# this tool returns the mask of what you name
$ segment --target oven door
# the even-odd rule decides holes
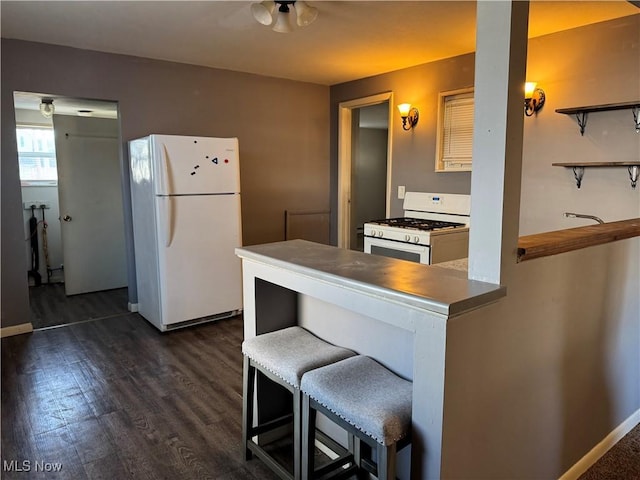
[[[417,263],[430,264],[430,246],[419,245],[366,236],[364,240],[364,251],[367,253],[416,262]]]

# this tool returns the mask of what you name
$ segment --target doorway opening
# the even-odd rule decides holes
[[[392,93],[390,92],[340,103],[339,110],[338,201],[338,247],[363,251],[364,247],[363,224],[368,221],[388,217],[389,213],[391,176],[391,141],[390,128],[392,101]]]
[[[75,322],[127,313],[127,269],[124,238],[121,162],[121,139],[117,102],[81,99],[27,92],[14,92],[17,143],[24,217],[25,261],[29,285],[31,320],[34,329],[47,328]]]

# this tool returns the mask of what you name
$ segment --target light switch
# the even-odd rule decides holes
[[[398,199],[404,199],[405,197],[405,186],[398,186]]]

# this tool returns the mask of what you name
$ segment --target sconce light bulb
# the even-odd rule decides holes
[[[411,104],[409,103],[402,103],[404,104],[399,104],[397,107],[400,113],[401,117],[403,117],[403,118],[407,117],[411,108]]]
[[[532,98],[537,85],[537,82],[526,82],[525,85],[525,99],[529,99]]]

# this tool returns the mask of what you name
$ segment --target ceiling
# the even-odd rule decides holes
[[[475,51],[475,1],[309,1],[319,12],[317,20],[310,25],[287,34],[278,33],[252,19],[249,1],[0,1],[1,37],[199,65],[327,85],[337,84]],[[627,1],[561,1],[531,0],[529,38],[638,13],[640,8]],[[115,115],[115,105],[79,104],[65,105],[70,99],[54,98],[57,113],[63,113],[64,109],[111,109],[110,115]],[[25,95],[16,99],[26,108],[36,108],[41,96]]]
[[[251,2],[243,1],[11,1],[1,0],[1,37],[193,64],[329,85],[366,77],[475,51],[475,1],[308,1],[320,11],[317,20],[310,25],[287,34],[278,33],[254,21],[250,11]],[[623,16],[640,13],[640,9],[627,1],[554,1],[532,0],[529,37],[533,37]]]

